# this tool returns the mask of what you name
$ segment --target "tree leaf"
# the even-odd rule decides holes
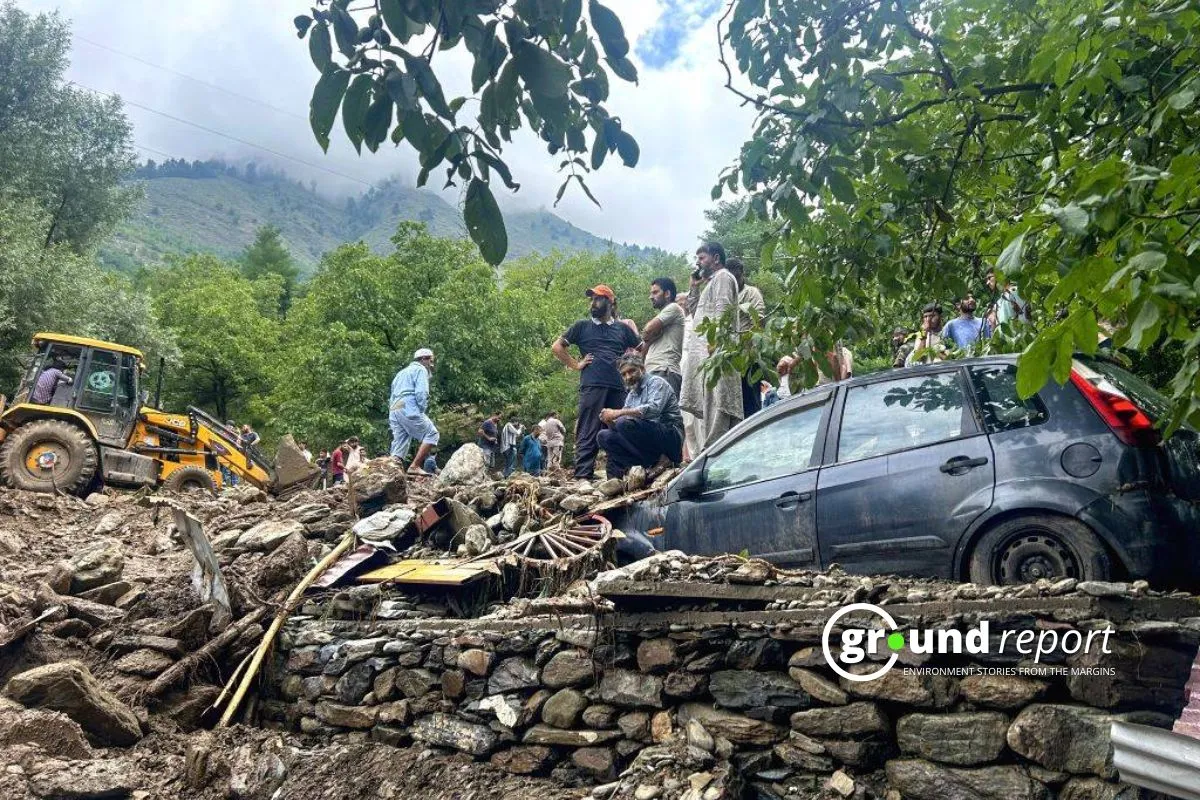
[[[298,38],[304,38],[313,22],[313,18],[307,15],[299,15],[294,18],[294,24],[297,30],[297,34]]]
[[[616,75],[627,82],[638,83],[638,72],[636,66],[627,58],[623,57],[618,59],[608,58],[606,60],[610,67]]]
[[[394,68],[389,70],[385,78],[385,85],[391,97],[398,107],[405,111],[411,111],[418,110],[417,84],[413,77],[404,73],[398,69]]]
[[[361,154],[361,146],[367,110],[370,100],[370,92],[373,82],[371,76],[363,74],[355,77],[346,92],[342,104],[342,120],[345,131],[357,151]]]
[[[507,234],[502,214],[491,192],[486,183],[477,178],[472,178],[468,186],[464,208],[464,218],[470,235],[486,261],[493,266],[500,264],[506,255],[508,244]]]
[[[380,0],[380,7],[381,15],[386,25],[393,35],[397,37],[401,43],[407,43],[412,37],[422,32],[424,25],[416,22],[405,13],[404,4],[399,0]]]
[[[1168,102],[1171,107],[1176,110],[1183,110],[1192,104],[1195,99],[1195,91],[1190,88],[1186,88],[1173,94],[1168,98]]]
[[[345,8],[335,3],[330,6],[329,12],[333,23],[335,39],[339,50],[348,58],[354,57],[359,33],[358,26]]]
[[[517,72],[531,93],[552,98],[559,98],[567,96],[571,75],[571,69],[554,55],[529,41],[523,40],[516,43],[513,50],[514,61]]]
[[[415,79],[422,95],[436,114],[446,119],[453,121],[454,115],[446,101],[440,84],[428,62],[424,57],[408,57],[405,62],[409,72]]]
[[[310,104],[310,125],[318,142],[324,151],[328,151],[329,135],[350,80],[351,72],[331,65],[322,75],[315,87]]]
[[[564,36],[569,36],[573,34],[579,22],[582,11],[582,0],[566,0],[563,7],[562,18],[561,31]]]
[[[1044,331],[1026,350],[1019,358],[1016,383],[1018,395],[1022,398],[1028,398],[1037,392],[1045,383],[1050,373],[1051,363],[1057,351],[1057,339]]]
[[[602,126],[594,139],[590,162],[592,170],[598,170],[602,165],[608,152],[608,142],[606,136],[606,127]]]
[[[852,182],[842,173],[836,170],[832,170],[827,174],[826,181],[829,188],[835,198],[844,203],[849,204],[853,204],[857,201],[857,196]]]
[[[332,47],[328,25],[321,23],[312,29],[309,39],[309,51],[312,62],[322,74],[330,66],[332,59]]]
[[[1022,265],[1023,254],[1026,232],[1022,232],[1008,243],[998,257],[995,264],[996,269],[1005,276],[1014,276],[1020,273]]]
[[[617,151],[620,156],[623,163],[628,167],[635,167],[638,162],[640,154],[640,149],[634,137],[623,130],[619,130],[615,135],[615,139]]]
[[[622,24],[618,16],[610,9],[595,0],[589,0],[589,14],[594,28],[599,38],[607,56],[611,59],[622,59],[626,57],[629,51],[629,44],[624,32]]]
[[[1054,208],[1051,212],[1056,220],[1067,233],[1077,237],[1086,233],[1089,221],[1089,216],[1087,211],[1073,202],[1064,207]]]
[[[1167,257],[1165,253],[1154,250],[1144,250],[1129,259],[1128,266],[1133,269],[1151,272],[1157,271],[1167,264]]]
[[[363,136],[363,141],[372,152],[376,152],[379,146],[387,137],[392,118],[393,102],[390,96],[385,92],[377,92],[374,100],[366,112]]]
[[[1161,309],[1151,298],[1145,298],[1131,326],[1127,346],[1134,349],[1139,349],[1145,344],[1151,344],[1156,341],[1161,315]]]

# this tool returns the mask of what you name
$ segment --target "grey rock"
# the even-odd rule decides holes
[[[123,760],[63,761],[53,760],[42,764],[37,772],[29,777],[29,788],[35,796],[49,800],[96,800],[127,797],[145,781],[146,777]]]
[[[360,703],[368,692],[372,691],[373,680],[375,672],[369,663],[361,662],[351,667],[337,679],[334,690],[334,696],[340,703],[351,705]]]
[[[534,774],[543,772],[553,763],[554,757],[553,751],[550,747],[535,745],[519,745],[493,754],[489,760],[492,765],[511,774],[524,775]]]
[[[696,719],[715,737],[722,737],[736,744],[747,745],[759,747],[770,746],[786,738],[787,731],[777,725],[719,709],[703,703],[685,703],[678,708],[678,720],[680,724],[686,726],[689,720]]]
[[[897,724],[896,734],[899,748],[906,753],[934,761],[964,766],[988,763],[997,759],[1005,748],[1009,720],[1005,715],[995,712],[936,714],[912,714],[902,717]]]
[[[412,736],[414,740],[437,746],[451,748],[478,757],[486,755],[495,749],[498,739],[497,734],[488,727],[468,722],[458,717],[442,713],[435,713],[417,719],[412,725]]]
[[[421,697],[440,686],[440,679],[431,671],[424,669],[400,669],[395,674],[394,680],[396,688],[404,697],[415,700]]]
[[[665,673],[679,665],[678,645],[672,640],[664,638],[642,640],[637,649],[637,660],[639,670],[646,673]]]
[[[416,516],[416,510],[403,506],[386,509],[375,513],[358,521],[351,529],[361,539],[376,542],[392,541],[403,534],[406,529]]]
[[[612,730],[595,731],[591,730],[565,730],[539,724],[530,728],[522,738],[522,743],[569,747],[589,747],[609,743],[621,738],[622,734],[618,731]]]
[[[791,711],[812,706],[812,697],[789,677],[781,673],[748,671],[744,670],[725,670],[715,672],[710,676],[709,692],[723,708],[740,709],[775,707]]]
[[[145,677],[156,677],[174,664],[174,660],[160,651],[143,648],[131,652],[119,658],[113,663],[113,667],[120,672]]]
[[[812,736],[832,736],[845,737],[889,732],[890,726],[887,717],[877,704],[869,702],[855,702],[845,706],[826,708],[817,708],[795,713],[791,716],[791,727],[795,730]]]
[[[956,679],[943,675],[930,675],[913,672],[907,673],[899,669],[892,669],[878,679],[863,681],[851,681],[845,678],[840,679],[841,688],[850,695],[923,707],[943,708],[951,705],[960,696]],[[851,667],[850,671],[870,672],[878,668],[876,664],[863,667]]]
[[[369,729],[376,723],[378,712],[378,707],[371,707],[339,704],[328,701],[323,701],[316,704],[316,715],[319,720],[331,726],[354,729]]]
[[[1041,680],[1019,676],[977,674],[965,677],[960,681],[960,690],[965,699],[976,705],[1007,710],[1021,708],[1042,697],[1049,691],[1050,684]]]
[[[585,708],[581,718],[583,725],[590,728],[610,728],[616,725],[620,712],[618,708],[605,704],[595,704]]]
[[[102,539],[87,545],[68,560],[72,570],[70,585],[70,592],[76,594],[119,581],[123,570],[124,558],[121,543],[114,539]],[[119,512],[110,512],[105,518],[116,515],[120,518]]]
[[[605,702],[613,705],[629,707],[643,707],[663,708],[662,696],[663,682],[662,678],[628,670],[609,670],[604,674],[599,687],[600,698]]]
[[[500,523],[503,528],[508,531],[515,532],[519,530],[521,525],[524,521],[525,515],[519,503],[509,501],[503,506],[500,513]]]
[[[294,534],[304,535],[305,531],[303,524],[296,520],[277,519],[260,522],[244,532],[239,538],[236,546],[244,550],[270,552]]]
[[[573,689],[561,689],[548,699],[541,709],[542,720],[547,724],[559,728],[570,728],[574,725],[585,708],[588,702],[584,695]]]
[[[497,666],[489,679],[488,690],[490,694],[499,694],[527,689],[536,688],[539,684],[538,670],[530,658],[515,656],[506,659]]]
[[[569,686],[580,686],[591,683],[595,677],[596,668],[591,657],[584,653],[576,650],[565,650],[554,655],[542,670],[542,680],[545,685],[551,688],[561,688]]]
[[[475,524],[467,527],[463,534],[463,540],[467,556],[472,557],[477,556],[489,550],[495,544],[495,539],[487,525],[483,524]]]
[[[113,746],[128,746],[139,740],[142,734],[137,718],[129,708],[101,686],[87,669],[76,662],[57,662],[32,669],[13,676],[4,687],[4,695],[26,706],[39,707],[62,712],[79,724],[82,729],[97,742]]]
[[[625,489],[623,481],[617,478],[610,478],[601,482],[597,487],[598,491],[606,497],[615,497],[624,493]]]
[[[458,448],[451,456],[435,481],[440,486],[455,486],[475,484],[486,482],[489,478],[486,463],[483,452],[476,444],[466,443]]]
[[[1007,743],[1013,751],[1050,770],[1080,774],[1094,774],[1103,778],[1115,777],[1109,728],[1114,717],[1100,710],[1079,706],[1048,704],[1034,704],[1024,709],[1013,722],[1007,733]]]
[[[1129,587],[1127,583],[1121,582],[1087,581],[1077,583],[1076,590],[1085,594],[1095,597],[1121,597],[1129,594]]]
[[[806,692],[814,698],[829,705],[845,705],[848,701],[848,695],[834,683],[812,670],[799,667],[790,667],[787,674]]]
[[[948,798],[972,798],[978,800],[1049,800],[1049,790],[1030,776],[1027,770],[1019,766],[996,766],[968,769],[947,767],[916,759],[905,759],[886,762],[886,773],[889,786],[899,791],[906,800],[944,800]]]

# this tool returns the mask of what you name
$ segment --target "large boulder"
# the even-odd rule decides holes
[[[662,708],[663,678],[656,676],[648,676],[634,670],[608,670],[602,678],[599,689],[600,698],[606,703],[617,706],[630,707],[645,707]]]
[[[40,709],[26,709],[15,704],[0,706],[0,749],[20,744],[35,745],[48,755],[70,759],[91,759],[92,752],[79,725],[64,714],[59,712]]]
[[[453,453],[436,480],[440,486],[454,486],[475,484],[485,482],[489,480],[487,467],[483,450],[473,443],[466,443]]]
[[[79,724],[91,738],[102,745],[123,746],[131,745],[141,738],[141,730],[136,717],[131,710],[101,686],[87,669],[77,662],[58,662],[29,670],[10,678],[3,691],[4,695],[28,707],[42,707],[62,712]]]
[[[948,798],[976,798],[980,800],[1046,800],[1049,795],[1048,789],[1032,777],[1024,767],[1014,765],[985,767],[972,769],[951,768],[916,759],[890,760],[886,766],[888,785],[899,792],[906,800],[944,800]]]
[[[112,539],[101,539],[87,545],[70,559],[72,574],[70,582],[70,592],[74,594],[93,589],[118,581],[122,574],[124,563],[123,551],[119,541]]]
[[[403,505],[377,512],[360,520],[353,526],[352,530],[359,538],[373,542],[392,541],[403,533],[416,516],[416,511]]]
[[[1023,710],[1008,729],[1006,742],[1013,751],[1050,770],[1079,774],[1092,774],[1109,779],[1116,775],[1112,762],[1110,731],[1113,716],[1099,710],[1081,706],[1049,704],[1034,704]]]
[[[413,725],[411,730],[413,739],[432,745],[451,748],[478,757],[486,755],[494,749],[498,740],[497,734],[488,727],[468,722],[458,717],[443,713],[435,713],[418,719]]]
[[[294,534],[304,535],[305,531],[304,525],[297,520],[283,519],[273,519],[260,522],[243,533],[237,540],[237,547],[246,550],[270,552]]]
[[[995,712],[950,714],[911,714],[901,718],[897,726],[897,741],[902,751],[934,761],[965,766],[988,763],[997,759],[1005,747],[1009,720],[1005,715]]]
[[[357,504],[360,514],[370,514],[389,505],[405,503],[407,499],[407,479],[402,464],[389,456],[384,456],[368,461],[354,473],[354,490]]]

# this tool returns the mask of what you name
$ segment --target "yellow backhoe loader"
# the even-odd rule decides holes
[[[240,445],[238,433],[198,408],[190,407],[184,415],[159,410],[159,397],[147,406],[148,394],[140,388],[145,363],[141,352],[131,347],[86,338],[52,333],[37,333],[33,340],[33,354],[10,404],[0,394],[0,485],[33,491],[82,493],[101,483],[129,487],[163,487],[174,490],[200,489],[215,493],[223,484],[222,469],[241,480],[277,495],[315,483],[320,471],[306,460],[289,437],[284,437],[274,464],[254,448]],[[157,394],[161,394],[161,368]]]

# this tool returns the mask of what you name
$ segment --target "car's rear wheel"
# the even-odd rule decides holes
[[[1034,582],[1040,579],[1055,580],[1074,578],[1081,580],[1109,580],[1112,572],[1111,560],[1102,543],[1089,528],[1076,520],[1047,514],[1030,514],[1008,519],[988,530],[976,543],[969,562],[970,578],[973,583],[996,585],[1014,585]]]

